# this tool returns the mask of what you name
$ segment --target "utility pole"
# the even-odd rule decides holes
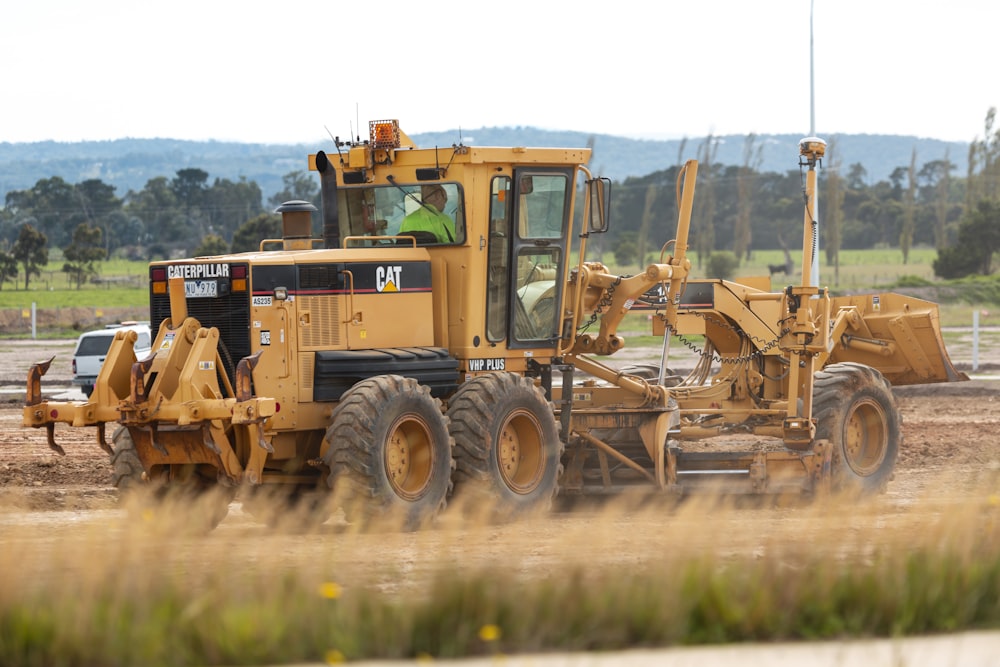
[[[813,26],[813,12],[814,0],[811,0],[810,7],[810,130],[809,132],[810,136],[816,136],[815,121],[815,97],[814,74],[814,49]]]

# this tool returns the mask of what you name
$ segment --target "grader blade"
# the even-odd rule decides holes
[[[862,363],[877,369],[895,386],[968,380],[968,376],[955,368],[947,353],[941,333],[937,304],[916,298],[892,293],[883,294],[833,297],[831,310],[835,312],[841,309],[853,310],[857,313],[848,318],[849,325],[840,337],[841,345],[835,347],[829,358],[829,363],[852,362]]]

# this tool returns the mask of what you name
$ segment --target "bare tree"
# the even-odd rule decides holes
[[[946,231],[948,220],[949,199],[951,194],[951,172],[952,166],[948,150],[944,151],[944,159],[939,163],[937,181],[934,187],[935,192],[934,203],[934,247],[939,250],[948,244],[948,237]]]
[[[647,186],[645,196],[644,207],[640,223],[640,227],[636,243],[639,266],[641,268],[645,266],[649,231],[654,217],[654,207],[657,191],[657,185],[652,183]]]
[[[984,123],[984,133],[981,139],[977,137],[970,145],[969,157],[966,210],[972,211],[981,199],[997,199],[1000,194],[1000,129],[994,130],[997,109],[992,107],[988,110]]]
[[[825,214],[823,222],[825,254],[828,266],[834,266],[834,285],[839,285],[839,253],[842,243],[843,213],[843,206],[845,195],[844,180],[840,172],[842,162],[838,154],[836,136],[829,140],[827,151],[827,167],[824,171],[826,179]]]
[[[718,144],[713,135],[709,134],[699,149],[699,160],[701,164],[699,170],[699,185],[700,205],[696,205],[692,229],[696,229],[695,248],[698,258],[698,266],[701,267],[711,254],[715,245],[715,234],[714,219],[716,204],[713,171],[712,167],[718,148]]]
[[[978,164],[978,152],[976,142],[972,141],[969,146],[967,158],[966,183],[966,191],[965,210],[971,210],[978,199],[976,176]]]
[[[738,201],[737,214],[734,226],[733,251],[738,262],[744,259],[749,260],[752,241],[751,223],[753,199],[753,194],[759,169],[762,162],[762,150],[763,146],[756,143],[757,136],[751,132],[745,139],[743,150],[743,163],[737,174],[737,189]]]
[[[915,226],[916,208],[916,165],[917,153],[915,147],[911,154],[911,161],[907,173],[907,188],[904,194],[902,222],[899,240],[904,265],[908,263],[910,249],[912,245]]]

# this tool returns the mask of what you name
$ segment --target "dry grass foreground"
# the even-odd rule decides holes
[[[218,529],[206,535],[194,534],[191,506],[152,506],[132,517],[112,503],[106,457],[95,444],[93,429],[58,429],[68,457],[55,457],[45,445],[44,431],[21,428],[17,404],[0,413],[0,664],[262,664],[388,657],[435,657],[661,646],[733,641],[900,635],[1000,626],[1000,455],[995,447],[1000,408],[993,382],[912,388],[900,393],[905,442],[889,493],[862,504],[839,499],[783,505],[734,503],[708,498],[678,504],[624,499],[510,524],[490,525],[451,510],[435,528],[417,533],[361,532],[335,518],[317,527],[303,516],[286,515],[275,529],[255,521],[236,501]]]
[[[192,532],[194,506],[169,504],[76,513],[68,522],[62,512],[0,515],[4,544],[0,554],[0,664],[265,664],[371,658],[456,656],[555,650],[597,650],[734,641],[901,635],[1000,626],[1000,499],[996,472],[981,476],[975,485],[942,478],[918,497],[893,500],[884,496],[863,502],[833,497],[782,506],[705,498],[676,502],[627,498],[508,524],[487,524],[473,511],[449,511],[435,528],[410,534],[393,530],[359,531],[335,517],[321,526],[309,525],[312,516],[292,516],[270,528],[256,523],[234,503],[232,516],[208,535]]]

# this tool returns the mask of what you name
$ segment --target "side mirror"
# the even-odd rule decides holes
[[[589,197],[588,218],[585,222],[588,233],[603,233],[608,230],[610,215],[610,195],[611,183],[610,179],[602,177],[587,181],[587,196]]]

